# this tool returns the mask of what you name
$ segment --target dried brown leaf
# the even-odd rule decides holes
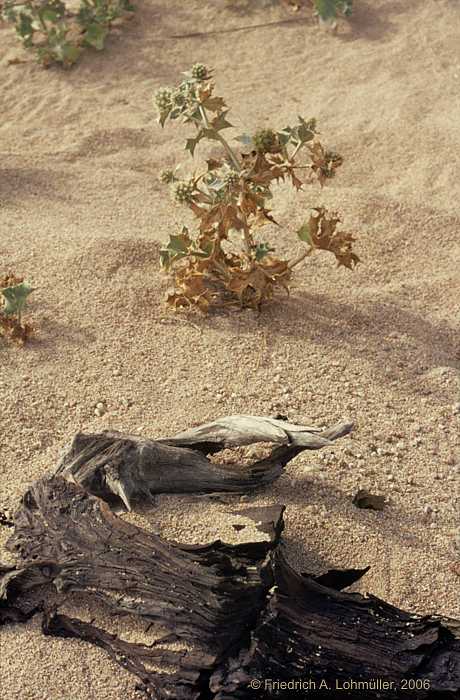
[[[0,334],[9,339],[21,347],[25,345],[33,333],[33,327],[27,323],[22,323],[15,317],[7,317],[0,314]]]
[[[344,266],[352,270],[360,260],[358,256],[352,250],[352,245],[355,240],[352,234],[341,231],[337,231],[337,224],[341,221],[335,213],[330,213],[323,207],[313,209],[317,213],[311,216],[309,222],[310,235],[312,244],[315,248],[326,250],[334,254],[338,262],[338,266]]]

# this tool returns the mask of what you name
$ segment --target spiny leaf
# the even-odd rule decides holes
[[[28,297],[35,289],[27,282],[22,282],[22,283],[12,286],[1,288],[0,291],[4,299],[2,312],[7,316],[17,315],[19,318],[25,305]]]
[[[261,260],[267,255],[271,252],[274,252],[275,249],[265,242],[262,242],[257,245],[255,249],[255,257],[257,261]]]
[[[298,118],[300,123],[297,129],[297,135],[301,144],[312,140],[315,135],[315,131],[312,129],[310,124],[306,122],[303,118],[299,116]]]
[[[310,225],[306,222],[299,230],[298,228],[297,234],[300,240],[301,240],[307,243],[312,246],[313,246],[313,244],[310,231]]]
[[[105,41],[109,31],[107,27],[97,23],[93,23],[88,26],[84,35],[84,39],[85,43],[90,45],[97,50],[103,50]]]
[[[226,107],[225,102],[222,97],[218,97],[210,96],[202,103],[203,107],[208,110],[212,112],[218,112],[222,111]]]
[[[226,116],[229,110],[222,112],[213,119],[211,123],[212,127],[215,131],[219,131],[228,128],[232,127],[233,125],[227,121]]]
[[[329,20],[336,18],[338,8],[340,3],[339,0],[315,0],[315,7],[318,14],[321,19],[326,22]]]
[[[315,213],[311,216],[307,226],[310,234],[310,240],[308,241],[313,247],[329,251],[335,255],[339,266],[344,266],[352,270],[360,260],[358,256],[352,251],[352,245],[355,239],[351,234],[341,231],[336,230],[337,225],[340,221],[337,215],[329,213],[324,207],[314,208]],[[307,236],[304,230],[303,235]]]

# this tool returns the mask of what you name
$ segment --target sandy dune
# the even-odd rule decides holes
[[[0,271],[12,269],[37,285],[29,311],[39,335],[24,351],[0,343],[0,508],[13,511],[26,486],[55,464],[61,448],[77,430],[96,431],[107,427],[161,436],[226,413],[288,414],[290,420],[331,424],[347,416],[356,421],[355,433],[328,451],[299,456],[276,485],[249,499],[251,503],[287,503],[286,545],[289,558],[305,570],[372,565],[358,587],[414,612],[460,616],[458,576],[450,568],[459,558],[459,417],[452,408],[460,399],[460,277],[458,152],[460,147],[460,4],[455,0],[359,0],[352,20],[334,36],[319,30],[308,13],[296,15],[298,22],[273,24],[294,17],[279,3],[260,0],[190,0],[151,0],[140,4],[133,21],[100,54],[90,53],[71,71],[43,70],[32,62],[8,66],[8,60],[23,54],[9,27],[0,26],[0,102]],[[317,117],[324,141],[344,155],[344,165],[327,189],[309,188],[299,195],[281,187],[274,208],[283,228],[267,234],[285,252],[310,206],[321,203],[341,211],[346,227],[359,233],[358,251],[363,261],[354,273],[338,270],[329,256],[314,257],[299,272],[293,293],[258,316],[251,311],[193,319],[168,316],[162,302],[168,283],[158,269],[158,244],[182,224],[183,214],[156,179],[159,169],[184,159],[182,127],[158,129],[151,99],[154,88],[176,82],[179,73],[198,60],[215,68],[219,90],[233,107],[232,120],[242,132],[266,125],[284,126],[299,115]],[[135,680],[107,659],[103,652],[79,642],[43,638],[36,618],[24,626],[2,628],[0,663],[3,700],[126,700],[138,697]],[[162,533],[175,539],[214,538],[226,506],[215,506],[202,524],[203,500],[165,496],[152,515]],[[384,512],[360,511],[350,501],[360,486],[389,496]],[[97,401],[105,401],[109,411],[101,418],[93,413]],[[206,36],[171,38],[201,32]],[[9,529],[0,528],[3,543]]]

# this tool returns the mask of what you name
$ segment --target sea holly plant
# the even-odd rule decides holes
[[[337,19],[340,16],[348,17],[352,14],[353,4],[353,0],[309,0],[310,4],[313,5],[315,15],[317,15],[321,23],[331,27],[335,27]],[[284,0],[285,3],[296,11],[301,9],[304,5],[304,0]]]
[[[313,0],[315,11],[321,21],[325,23],[334,25],[338,16],[342,15],[348,18],[352,13],[352,8],[353,0]]]
[[[297,233],[299,239],[305,244],[303,250],[291,260],[280,259],[275,253],[274,246],[260,235],[266,225],[278,226],[270,210],[273,185],[287,180],[299,191],[306,183],[319,182],[322,186],[333,176],[342,162],[341,156],[323,146],[318,137],[316,120],[299,117],[296,124],[279,129],[265,128],[235,137],[236,147],[224,135],[232,126],[228,118],[228,108],[223,98],[215,94],[212,72],[203,64],[195,64],[178,86],[158,89],[154,98],[161,127],[169,121],[180,121],[190,127],[192,133],[186,140],[185,149],[193,156],[198,145],[205,140],[216,146],[218,155],[208,158],[205,165],[187,178],[178,177],[178,169],[161,172],[160,180],[169,187],[176,202],[188,207],[198,220],[197,227],[193,232],[186,226],[170,237],[168,244],[161,251],[160,261],[163,268],[172,274],[176,288],[168,295],[168,302],[175,309],[194,306],[204,311],[214,306],[236,305],[258,308],[280,289],[288,291],[293,269],[316,250],[325,250],[335,255],[338,265],[353,269],[359,260],[352,248],[354,237],[339,228],[339,217],[318,206]]]
[[[117,20],[129,19],[134,8],[127,0],[81,0],[79,11],[73,12],[60,0],[26,0],[18,2],[14,0],[5,0],[1,17],[15,26],[16,31],[25,47],[34,50],[40,63],[46,67],[56,62],[68,67],[76,62],[85,46],[101,50],[112,25]]]
[[[9,338],[20,345],[24,345],[30,336],[32,331],[31,325],[23,321],[22,315],[29,296],[34,290],[29,283],[18,277],[12,274],[8,274],[4,278],[0,278],[0,335]]]

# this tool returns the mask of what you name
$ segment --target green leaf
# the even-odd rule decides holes
[[[41,13],[41,18],[46,22],[55,23],[59,17],[58,14],[54,11],[50,9],[44,9]]]
[[[188,253],[192,242],[190,238],[188,228],[184,226],[180,235],[170,235],[170,239],[167,246],[160,250],[160,265],[167,270],[172,264],[174,262],[186,256]]]
[[[13,315],[20,316],[28,297],[34,290],[28,282],[23,282],[20,284],[0,289],[0,292],[4,298],[3,313],[8,316]]]
[[[170,240],[168,244],[168,250],[177,253],[185,253],[188,251],[190,244],[190,238],[188,234],[188,230],[184,226],[183,232],[178,235],[170,235]]]
[[[95,23],[88,26],[84,36],[85,43],[90,45],[97,50],[102,50],[104,47],[104,43],[108,33],[108,28],[98,23]]]
[[[269,244],[265,242],[262,242],[257,245],[255,249],[255,257],[257,261],[259,261],[265,257],[265,256],[271,252],[274,252],[275,249],[269,246]]]
[[[74,45],[69,42],[62,42],[56,49],[56,58],[60,60],[65,64],[70,65],[76,62],[81,52],[80,48]]]
[[[23,13],[20,13],[20,20],[16,27],[16,31],[22,38],[26,38],[32,35],[34,30],[32,20],[29,16]]]
[[[323,21],[327,21],[336,18],[338,6],[341,0],[315,0],[315,9],[319,16]]]
[[[299,239],[307,243],[312,246],[313,246],[313,242],[311,236],[309,225],[310,224],[306,223],[297,231],[297,235]]]
[[[297,129],[297,133],[299,140],[303,143],[307,142],[313,139],[315,135],[315,131],[311,127],[311,120],[308,124],[302,117],[298,116],[299,121],[299,125]]]
[[[352,14],[352,10],[353,0],[342,0],[341,6],[342,5],[341,9],[343,13],[346,17],[350,16]]]
[[[277,134],[279,141],[282,146],[286,146],[288,144],[291,139],[293,133],[293,129],[291,127],[287,127],[281,131],[277,132]]]

